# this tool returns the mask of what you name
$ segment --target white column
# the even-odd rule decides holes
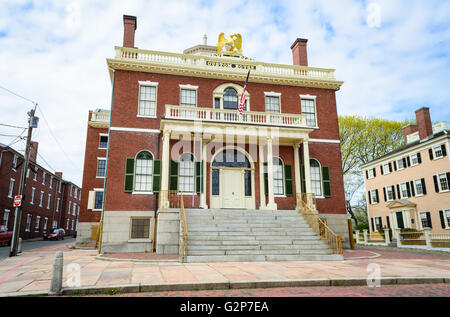
[[[294,157],[294,161],[295,185],[297,195],[300,194],[301,194],[301,184],[300,169],[299,150],[300,143],[296,143],[293,145]]]
[[[309,150],[308,143],[308,139],[303,139],[303,149],[304,159],[305,179],[305,192],[308,193],[312,193],[311,184],[310,165]]]
[[[206,143],[203,139],[202,146],[202,156],[203,166],[202,175],[203,193],[201,193],[201,201],[200,203],[202,208],[207,209],[208,209],[206,196],[207,191],[206,187],[207,181],[206,183],[207,173],[207,141]]]
[[[428,248],[432,248],[431,239],[431,228],[426,227],[426,228],[423,229],[425,234],[426,243],[426,247]]]
[[[363,230],[364,238],[364,243],[367,244],[368,242],[368,230],[366,229]]]
[[[389,228],[384,228],[385,240],[386,245],[389,245],[390,243]]]
[[[267,208],[272,210],[276,210],[277,209],[277,205],[275,203],[274,198],[274,194],[273,190],[274,186],[273,179],[273,155],[272,142],[272,138],[268,136],[267,141],[267,157],[268,179],[268,201]]]
[[[266,209],[265,197],[264,184],[264,144],[260,140],[259,147],[259,166],[260,192],[260,209]]]
[[[359,239],[359,235],[360,231],[359,230],[355,230],[356,234],[356,243],[358,244],[360,242]]]
[[[163,131],[163,139],[162,158],[161,163],[162,167],[161,176],[161,188],[160,199],[163,204],[160,208],[168,208],[169,206],[167,205],[168,201],[168,185],[169,173],[170,157],[169,153],[170,141],[170,131]]]

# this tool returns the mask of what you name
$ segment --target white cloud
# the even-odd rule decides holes
[[[413,111],[423,105],[430,106],[433,120],[450,120],[449,106],[450,91],[447,87],[450,80],[450,18],[450,3],[435,1],[398,1],[376,0],[364,3],[350,0],[332,1],[275,1],[271,2],[230,0],[213,2],[198,1],[74,1],[28,1],[4,0],[0,5],[0,84],[38,102],[53,132],[69,157],[70,161],[56,143],[43,119],[33,138],[40,142],[39,151],[53,168],[64,173],[65,177],[81,185],[88,110],[96,108],[110,108],[111,86],[105,59],[114,55],[114,46],[122,43],[123,31],[122,14],[137,15],[138,22],[136,45],[141,48],[174,52],[178,52],[202,42],[203,34],[208,34],[208,44],[215,44],[219,33],[242,33],[244,54],[260,61],[292,64],[290,46],[297,37],[308,38],[309,65],[336,69],[336,77],[345,82],[336,96],[339,114],[358,114],[398,119],[414,116]],[[26,113],[31,107],[30,103],[0,91],[0,122],[26,125]],[[380,27],[370,27],[367,22],[367,6],[370,2],[380,6]],[[10,138],[0,136],[0,142],[9,143]],[[0,133],[11,133],[5,128],[0,128]]]

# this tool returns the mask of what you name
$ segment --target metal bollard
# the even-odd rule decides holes
[[[55,255],[55,257],[53,267],[52,277],[49,295],[62,295],[62,291],[63,269],[63,252],[61,251],[57,251]]]

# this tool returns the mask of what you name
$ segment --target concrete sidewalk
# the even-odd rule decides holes
[[[424,283],[450,283],[450,256],[418,254],[383,250],[360,249],[344,252],[345,261],[303,262],[292,261],[286,262],[234,262],[212,263],[181,263],[168,260],[148,261],[144,258],[131,260],[122,258],[100,259],[96,250],[70,249],[71,243],[45,248],[25,252],[16,257],[6,259],[0,262],[0,296],[35,294],[44,294],[49,290],[54,256],[57,250],[64,250],[64,264],[78,264],[80,268],[81,286],[68,288],[67,282],[70,272],[64,271],[64,281],[65,294],[91,293],[106,293],[113,288],[123,292],[174,290],[211,289],[302,286],[365,285],[369,274],[373,273],[373,266],[367,267],[372,263],[378,264],[383,284]],[[149,254],[150,258],[155,255]]]

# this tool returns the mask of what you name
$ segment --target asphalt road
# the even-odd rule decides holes
[[[48,241],[50,240],[45,241],[41,240],[33,241],[28,241],[24,240],[22,244],[22,251],[27,251],[35,249],[53,245],[62,244],[70,242],[75,242],[77,238],[69,237],[65,237],[65,239],[64,240],[56,241]],[[4,245],[5,246],[0,246],[0,260],[8,257],[9,255],[10,250],[10,246]]]

